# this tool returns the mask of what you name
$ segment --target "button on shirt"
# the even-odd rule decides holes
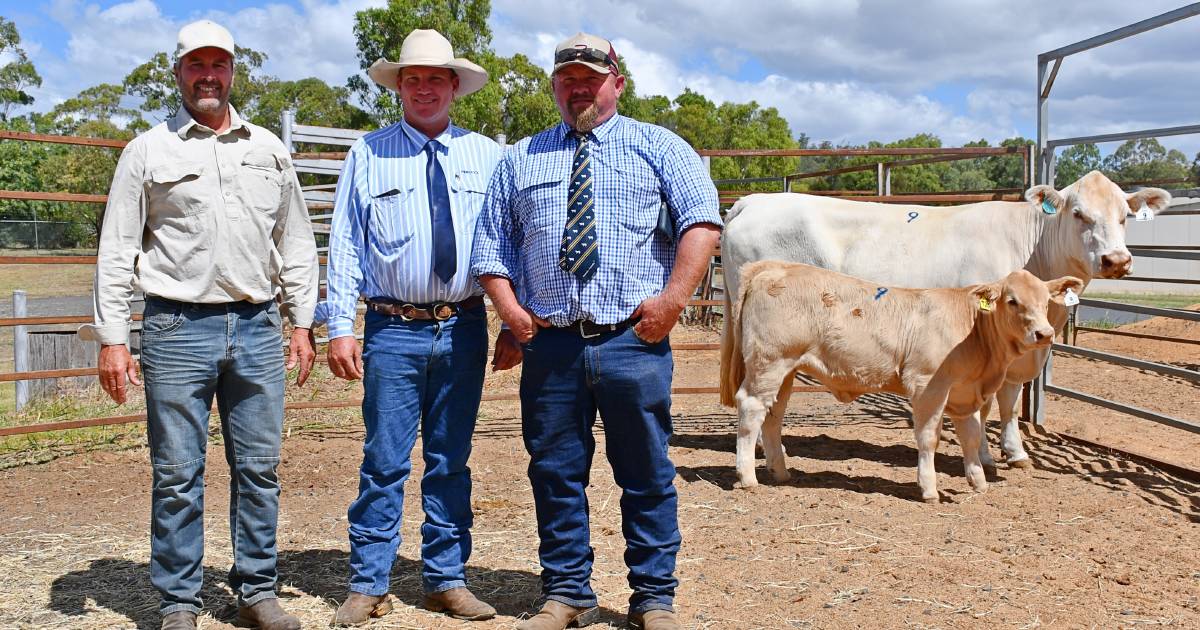
[[[567,214],[568,189],[572,158],[578,145],[569,126],[562,124],[517,143],[505,154],[490,182],[485,207],[477,229],[471,270],[474,275],[500,275],[512,280],[521,303],[558,327],[583,319],[604,325],[625,321],[644,300],[662,292],[669,278],[676,254],[676,243],[685,229],[702,222],[721,226],[716,189],[699,156],[684,140],[662,127],[615,115],[588,134],[600,259],[598,272],[585,282],[559,267],[558,260]],[[667,239],[656,232],[662,201],[668,203],[675,230],[674,239]]]
[[[483,292],[468,271],[474,234],[488,181],[501,155],[500,147],[489,138],[451,125],[432,141],[437,145],[436,157],[446,176],[456,241],[458,272],[445,284],[433,273],[431,261],[431,226],[427,180],[428,155],[423,151],[430,138],[403,121],[363,136],[350,148],[338,183],[330,239],[327,306],[329,338],[352,335],[357,298],[385,298],[407,303],[457,302]]]
[[[318,262],[310,220],[287,148],[267,129],[245,122],[230,107],[231,127],[220,135],[194,120],[184,107],[177,115],[130,141],[121,155],[109,193],[99,241],[95,293],[95,325],[81,327],[81,337],[105,344],[124,344],[129,339],[130,301],[136,284],[146,294],[189,303],[266,302],[281,290],[283,310],[295,327],[310,327],[317,298]]]

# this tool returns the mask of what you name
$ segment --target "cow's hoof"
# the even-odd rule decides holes
[[[937,494],[930,496],[922,496],[922,500],[928,504],[936,504],[940,502],[940,498]]]
[[[982,466],[985,475],[992,476],[996,476],[998,473],[998,469],[997,465],[993,462],[989,463],[983,463]]]
[[[780,484],[784,484],[790,481],[792,477],[791,473],[785,469],[782,473],[772,473],[771,475],[773,483]]]
[[[1029,458],[1026,458],[1013,461],[1008,461],[1009,468],[1030,469],[1033,467],[1032,462]]]
[[[985,481],[977,484],[972,484],[972,488],[974,492],[979,493],[986,493],[988,489],[988,485]]]
[[[735,482],[733,486],[736,489],[752,491],[756,490],[759,486],[758,481],[747,482],[738,480],[740,481]]]

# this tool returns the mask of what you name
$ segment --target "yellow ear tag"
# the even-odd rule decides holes
[[[979,301],[979,306],[980,310],[985,311],[992,311],[992,305],[990,301],[985,297],[981,297]]]

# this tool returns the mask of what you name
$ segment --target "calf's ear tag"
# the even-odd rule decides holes
[[[1058,210],[1049,200],[1043,199],[1041,206],[1042,211],[1046,214],[1051,215],[1057,214]]]
[[[1142,205],[1141,209],[1137,212],[1135,216],[1135,220],[1139,222],[1149,221],[1153,221],[1155,217],[1154,213],[1146,205]]]
[[[980,310],[990,312],[992,309],[992,305],[987,297],[980,297],[979,304]]]
[[[1067,288],[1064,297],[1064,306],[1074,306],[1079,304],[1080,300],[1078,296],[1072,288]]]

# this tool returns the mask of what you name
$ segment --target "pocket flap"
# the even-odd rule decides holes
[[[279,159],[275,154],[267,153],[248,153],[243,157],[242,164],[249,167],[274,170],[281,170],[282,168]]]
[[[189,162],[176,162],[159,166],[152,169],[149,176],[151,181],[162,184],[178,182],[191,177],[198,178],[203,174],[204,168],[202,164]]]

